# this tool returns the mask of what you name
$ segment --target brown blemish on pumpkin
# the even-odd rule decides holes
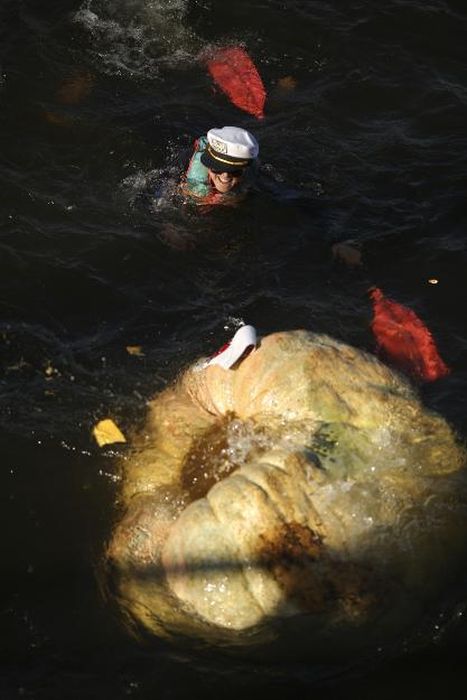
[[[320,536],[308,527],[298,523],[284,523],[282,528],[266,538],[262,536],[258,558],[261,564],[272,573],[285,592],[286,598],[294,602],[302,611],[315,614],[334,611],[352,619],[362,619],[377,603],[376,597],[370,592],[374,586],[374,575],[367,566],[345,561],[333,559],[327,551],[324,543]]]

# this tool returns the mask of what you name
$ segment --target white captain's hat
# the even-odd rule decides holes
[[[201,156],[201,161],[206,167],[215,172],[230,172],[234,173],[247,167],[257,158],[259,151],[259,147],[258,143],[253,135],[244,129],[238,127],[228,126],[220,128],[214,128],[208,131],[207,136],[207,145],[205,150]]]

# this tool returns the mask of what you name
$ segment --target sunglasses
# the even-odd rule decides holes
[[[211,169],[214,174],[219,175],[226,173],[232,177],[233,178],[240,178],[244,175],[245,171],[244,169],[239,169],[234,172],[224,171],[226,170],[217,170]]]

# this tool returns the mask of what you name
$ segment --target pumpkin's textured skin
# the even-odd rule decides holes
[[[410,625],[422,606],[436,594],[443,576],[458,553],[465,521],[465,454],[444,419],[424,408],[411,384],[370,355],[325,336],[297,331],[272,334],[262,339],[258,348],[231,371],[216,366],[188,368],[175,384],[151,401],[146,430],[134,440],[134,451],[125,462],[122,497],[125,511],[116,526],[108,549],[119,600],[131,617],[152,633],[169,638],[180,636],[235,647],[282,648],[284,652],[309,645],[309,649],[377,643]]]

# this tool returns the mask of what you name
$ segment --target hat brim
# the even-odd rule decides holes
[[[222,173],[226,172],[234,174],[243,170],[251,164],[251,160],[233,158],[232,156],[228,156],[229,162],[226,162],[226,157],[219,153],[219,157],[214,156],[206,149],[201,155],[201,163],[210,170],[217,173]]]

